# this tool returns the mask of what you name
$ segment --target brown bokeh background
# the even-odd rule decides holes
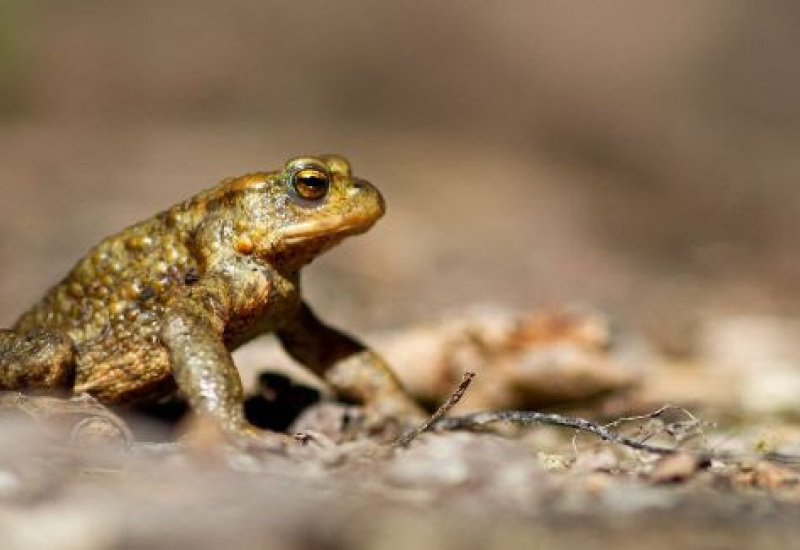
[[[97,240],[230,175],[279,166],[288,155],[335,151],[350,156],[358,172],[386,192],[389,214],[370,234],[346,244],[311,267],[306,277],[310,299],[325,316],[354,329],[409,323],[485,301],[527,308],[568,303],[592,304],[607,310],[676,352],[691,349],[691,327],[704,316],[723,312],[796,313],[800,304],[800,260],[796,251],[800,205],[800,64],[800,6],[787,0],[755,3],[735,0],[662,3],[455,0],[421,3],[393,1],[289,2],[142,0],[135,2],[4,0],[0,6],[0,325],[7,326]]]

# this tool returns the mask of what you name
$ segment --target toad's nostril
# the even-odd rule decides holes
[[[358,179],[353,179],[350,186],[348,190],[348,194],[352,196],[358,195],[368,190],[372,186],[364,180]]]

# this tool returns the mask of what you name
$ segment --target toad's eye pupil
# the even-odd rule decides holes
[[[324,172],[314,169],[305,169],[296,173],[293,179],[293,185],[295,190],[300,197],[307,200],[320,200],[327,194],[330,184],[329,176]]]

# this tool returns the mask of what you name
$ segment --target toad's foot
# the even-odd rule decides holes
[[[391,370],[381,357],[369,350],[365,350],[341,360],[326,373],[326,380],[342,395],[364,403],[366,418],[365,426],[369,432],[380,432],[387,426],[407,427],[415,425],[425,420],[428,416],[423,409],[408,396]]]
[[[298,447],[302,445],[302,441],[295,437],[280,433],[262,430],[250,425],[246,425],[233,430],[226,430],[225,434],[229,442],[240,449],[248,451],[267,452],[285,455],[294,447]]]
[[[248,424],[243,424],[239,426],[222,426],[212,418],[202,417],[196,417],[190,422],[187,432],[180,438],[180,442],[190,448],[201,451],[212,451],[225,445],[229,445],[243,451],[252,452],[266,452],[286,456],[293,446],[300,447],[303,443],[295,438],[285,434],[267,431]]]
[[[367,434],[380,436],[381,439],[393,439],[409,429],[414,428],[427,420],[429,416],[422,408],[402,394],[396,394],[371,401],[364,409],[365,415],[363,429]]]

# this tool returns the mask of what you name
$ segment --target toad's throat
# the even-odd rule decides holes
[[[317,220],[311,220],[293,225],[282,230],[280,235],[280,239],[284,244],[291,245],[322,237],[330,236],[343,233],[352,234],[362,233],[370,228],[373,224],[375,220],[364,217],[342,216],[335,216]]]

